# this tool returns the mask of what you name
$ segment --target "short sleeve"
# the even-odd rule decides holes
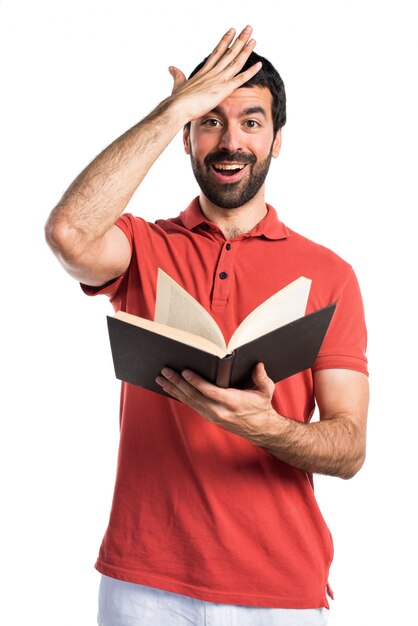
[[[366,353],[367,335],[362,297],[355,272],[350,268],[349,274],[337,301],[334,315],[314,366],[314,371],[322,369],[330,369],[334,368],[355,370],[363,373],[368,374]]]
[[[109,297],[111,301],[116,297],[126,278],[126,273],[113,280],[101,286],[91,286],[81,283],[80,286],[84,293],[89,296],[104,295]],[[127,238],[129,242],[131,249],[133,249],[133,241],[134,235],[131,220],[132,216],[129,214],[124,214],[116,221],[115,225],[120,228]]]

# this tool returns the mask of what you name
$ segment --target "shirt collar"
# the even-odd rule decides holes
[[[263,236],[269,239],[274,240],[284,239],[288,237],[290,233],[284,224],[279,221],[276,211],[271,205],[266,204],[268,211],[266,215],[246,236],[251,236],[258,237]],[[206,224],[211,224],[201,212],[198,197],[196,197],[190,204],[186,210],[180,213],[180,217],[183,224],[188,230],[192,230],[201,225]]]

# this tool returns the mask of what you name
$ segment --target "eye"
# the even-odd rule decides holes
[[[247,128],[254,129],[258,128],[261,126],[259,122],[253,119],[249,119],[244,122],[244,124]]]
[[[204,127],[211,128],[215,128],[221,125],[221,123],[218,119],[214,118],[207,118],[202,121],[202,126]]]

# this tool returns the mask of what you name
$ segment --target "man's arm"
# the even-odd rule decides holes
[[[273,409],[271,402],[275,386],[260,362],[253,372],[254,388],[250,390],[222,389],[207,382],[197,375],[186,370],[180,375],[166,368],[156,380],[164,390],[191,407],[209,421],[260,446],[281,460],[303,471],[350,478],[361,468],[365,458],[366,424],[369,393],[367,376],[358,372],[342,369],[322,370],[314,373],[315,394],[320,414],[320,421],[304,424],[282,416]]]
[[[254,47],[255,41],[250,38],[252,29],[247,26],[233,42],[236,32],[232,29],[224,35],[201,70],[189,81],[178,68],[170,68],[174,81],[173,94],[165,100],[148,116],[107,147],[74,181],[49,216],[45,230],[48,243],[67,271],[79,281],[92,285],[101,285],[124,273],[130,262],[131,253],[128,241],[115,224],[152,165],[183,126],[211,110],[227,97],[238,87],[251,78],[260,68],[262,64],[256,64],[245,72],[239,73]]]
[[[129,265],[131,254],[129,242],[120,229],[114,225],[124,210],[133,194],[151,166],[178,130],[178,123],[166,103],[162,103],[151,115],[125,133],[98,155],[72,183],[50,215],[45,230],[48,243],[66,270],[76,279],[90,285],[101,285],[124,273]]]
[[[369,394],[368,379],[366,375],[355,371],[341,369],[319,370],[314,373],[314,388],[321,421],[304,424],[288,419],[283,419],[276,423],[272,423],[272,430],[262,437],[261,445],[280,459],[305,471],[337,476],[348,479],[354,476],[364,463],[366,448],[366,424]]]

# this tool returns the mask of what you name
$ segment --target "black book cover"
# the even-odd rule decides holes
[[[269,377],[276,382],[313,366],[321,346],[336,306],[335,303],[289,323],[235,349],[233,353],[222,359],[204,351],[112,317],[107,318],[110,341],[116,377],[121,380],[167,396],[155,380],[165,366],[179,372],[185,369],[190,369],[209,381],[222,387],[246,388],[252,384],[251,371],[258,362],[263,362]]]

